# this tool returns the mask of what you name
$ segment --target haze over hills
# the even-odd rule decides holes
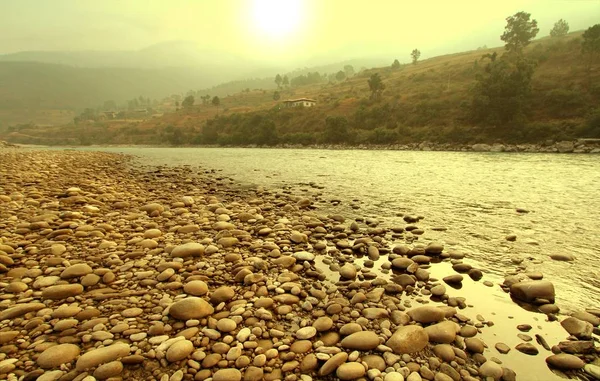
[[[68,119],[62,118],[53,121],[46,118],[38,119],[35,114],[45,110],[66,110],[78,112],[85,108],[95,108],[110,100],[120,104],[140,96],[159,100],[174,94],[184,94],[190,90],[208,92],[213,95],[225,96],[248,88],[272,89],[276,86],[273,80],[276,73],[298,75],[311,71],[318,71],[324,73],[336,72],[349,63],[357,68],[377,66],[390,63],[381,58],[367,58],[302,68],[249,60],[227,52],[201,48],[199,44],[187,41],[171,41],[153,45],[137,51],[29,51],[0,55],[0,81],[3,85],[0,89],[0,124],[9,125],[20,123],[64,123]]]

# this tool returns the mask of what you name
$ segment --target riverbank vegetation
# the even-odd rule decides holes
[[[427,141],[441,143],[534,143],[600,137],[600,24],[585,31],[568,34],[568,22],[559,19],[550,32],[551,36],[535,40],[539,30],[535,18],[523,11],[508,18],[506,28],[502,36],[505,46],[437,57],[421,61],[411,52],[412,63],[401,65],[397,59],[387,67],[362,70],[357,73],[346,67],[328,81],[317,73],[289,79],[283,76],[276,77],[278,91],[250,90],[211,101],[194,102],[193,96],[176,112],[141,121],[115,120],[82,121],[61,127],[13,126],[3,136],[12,142],[47,144],[157,144],[180,145],[211,144],[229,145],[324,144],[403,144]],[[282,108],[281,100],[308,97],[318,100],[315,107]]]

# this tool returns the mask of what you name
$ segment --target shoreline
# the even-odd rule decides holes
[[[54,147],[77,148],[112,147],[170,148],[253,148],[276,149],[355,150],[407,151],[463,152],[492,153],[555,153],[600,154],[600,139],[579,139],[572,141],[550,142],[545,143],[505,144],[498,143],[494,144],[459,144],[426,142],[405,144],[375,145],[371,144],[351,145],[320,144],[308,145],[300,145],[280,144],[272,146],[242,145],[181,145],[175,146],[144,144],[117,144],[95,145],[59,145],[55,146],[49,145],[28,145],[24,144],[0,142],[8,145],[6,146],[0,144],[0,148],[31,147]]]
[[[233,189],[227,181],[183,167],[134,168],[129,155],[74,151],[0,150],[4,164],[0,171],[0,249],[4,268],[0,280],[5,286],[0,317],[0,337],[36,345],[14,347],[5,358],[0,358],[0,375],[62,373],[58,376],[78,377],[89,367],[89,374],[138,379],[192,379],[235,380],[244,377],[273,380],[348,379],[400,380],[417,380],[480,379],[485,376],[508,381],[516,377],[510,369],[528,357],[510,345],[507,357],[498,348],[498,342],[508,341],[507,332],[487,334],[508,321],[513,327],[524,322],[479,316],[477,305],[469,307],[471,296],[486,289],[504,292],[496,285],[483,285],[487,276],[467,267],[460,253],[446,252],[440,243],[418,241],[418,218],[406,219],[407,226],[388,227],[350,216],[322,216],[309,198],[297,198],[260,189]],[[599,319],[600,311],[595,309],[568,319],[584,330],[571,332],[580,339],[563,351],[576,349],[576,356],[552,358],[561,368],[599,360],[592,336],[599,333],[587,320]],[[552,346],[569,336],[555,319],[559,317],[547,287],[535,297],[513,290],[513,296],[543,304],[547,314],[517,315],[519,319],[531,319],[531,327]],[[553,353],[531,343],[523,350],[538,350],[527,373],[517,372],[516,380],[555,377],[543,361]],[[45,363],[55,349],[59,342],[64,362]],[[587,365],[587,370],[565,370],[569,376],[588,375],[600,368]],[[505,284],[531,281],[517,275]],[[115,352],[102,358],[101,344]],[[17,329],[38,324],[42,329]],[[516,303],[508,309],[521,312]],[[493,358],[507,361],[501,367]]]

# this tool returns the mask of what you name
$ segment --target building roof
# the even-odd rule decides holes
[[[297,99],[285,100],[282,102],[287,103],[292,103],[305,101],[309,102],[313,102],[316,103],[316,100],[308,98],[299,98]]]

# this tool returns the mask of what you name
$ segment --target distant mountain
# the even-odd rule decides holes
[[[306,61],[305,68],[279,67],[256,60],[251,60],[221,51],[204,49],[196,43],[184,41],[168,41],[135,51],[31,51],[0,55],[0,111],[0,124],[10,124],[40,110],[70,110],[76,112],[88,107],[97,107],[110,99],[120,104],[130,99],[141,96],[154,99],[161,99],[172,94],[184,94],[190,90],[220,96],[235,93],[247,88],[271,89],[275,87],[273,80],[277,73],[286,74],[291,78],[309,72],[332,73],[343,69],[344,65],[351,64],[358,73],[360,68],[392,64],[378,59],[361,59],[311,67],[310,62],[322,62],[317,59]]]
[[[0,109],[69,109],[74,110],[101,105],[105,100],[113,100],[118,103],[140,96],[161,99],[174,93],[178,94],[188,88],[200,88],[221,82],[224,78],[215,77],[214,73],[188,68],[141,69],[137,68],[81,68],[63,65],[31,62],[0,62]]]

